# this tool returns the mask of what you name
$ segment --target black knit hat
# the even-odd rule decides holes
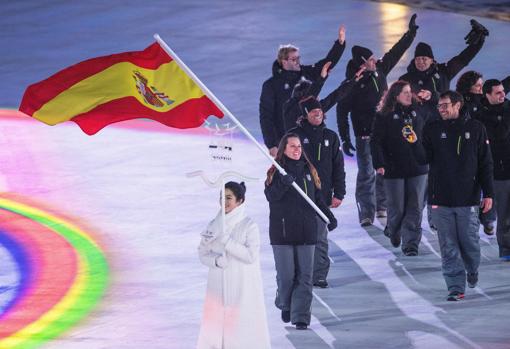
[[[352,59],[356,66],[360,66],[373,55],[373,53],[370,49],[360,46],[353,46],[351,50],[352,52]]]
[[[421,43],[418,43],[415,49],[415,53],[414,58],[423,56],[428,57],[434,59],[434,57],[431,46],[423,42],[419,42]]]
[[[322,109],[320,102],[313,96],[310,96],[305,99],[299,102],[299,104],[303,116],[307,116],[309,112],[315,109]]]
[[[246,187],[244,182],[242,182],[238,183],[233,181],[230,181],[225,184],[225,189],[230,189],[233,193],[236,198],[236,201],[245,200]]]

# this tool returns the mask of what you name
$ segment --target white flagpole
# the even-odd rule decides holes
[[[237,119],[223,104],[201,81],[186,65],[168,45],[163,40],[158,34],[154,34],[154,37],[160,45],[173,59],[179,66],[201,89],[216,105],[219,109],[233,121],[240,129],[259,149],[272,163],[282,175],[287,175],[286,171],[276,162],[251,134]],[[302,190],[294,181],[292,185],[300,194],[314,209],[327,224],[331,223],[326,216],[317,206]]]

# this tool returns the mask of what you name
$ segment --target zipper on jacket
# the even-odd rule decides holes
[[[372,76],[371,75],[372,80],[377,91],[379,94],[379,89],[376,79]]]
[[[437,89],[435,80],[436,79],[432,78],[433,86],[434,86],[434,90],[437,94]]]
[[[285,222],[285,218],[282,218],[283,233],[283,237],[286,238],[286,233]]]
[[[303,178],[305,193],[305,194],[309,194],[307,192],[307,189],[306,178]]]
[[[457,151],[457,155],[460,155],[461,145],[461,136],[458,137]]]
[[[320,161],[321,151],[321,149],[322,143],[319,143],[318,150],[318,161]]]

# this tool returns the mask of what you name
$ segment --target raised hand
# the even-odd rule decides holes
[[[329,61],[325,63],[321,71],[321,76],[324,80],[328,75],[330,70],[329,68],[333,62]]]
[[[416,33],[416,32],[419,27],[416,23],[417,14],[413,14],[409,22],[409,31],[412,32]]]
[[[343,45],[345,41],[345,34],[346,32],[344,24],[340,25],[338,33],[338,39],[339,43]]]

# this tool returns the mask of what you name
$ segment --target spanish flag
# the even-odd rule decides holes
[[[170,127],[181,128],[190,128],[199,127],[209,115],[214,115],[221,118],[223,114],[198,86],[156,42],[142,51],[128,52],[90,59],[67,68],[42,81],[29,86],[25,92],[19,110],[49,125],[55,125],[68,120],[75,121],[86,134],[93,135],[106,126],[113,123],[138,118],[152,119]]]

